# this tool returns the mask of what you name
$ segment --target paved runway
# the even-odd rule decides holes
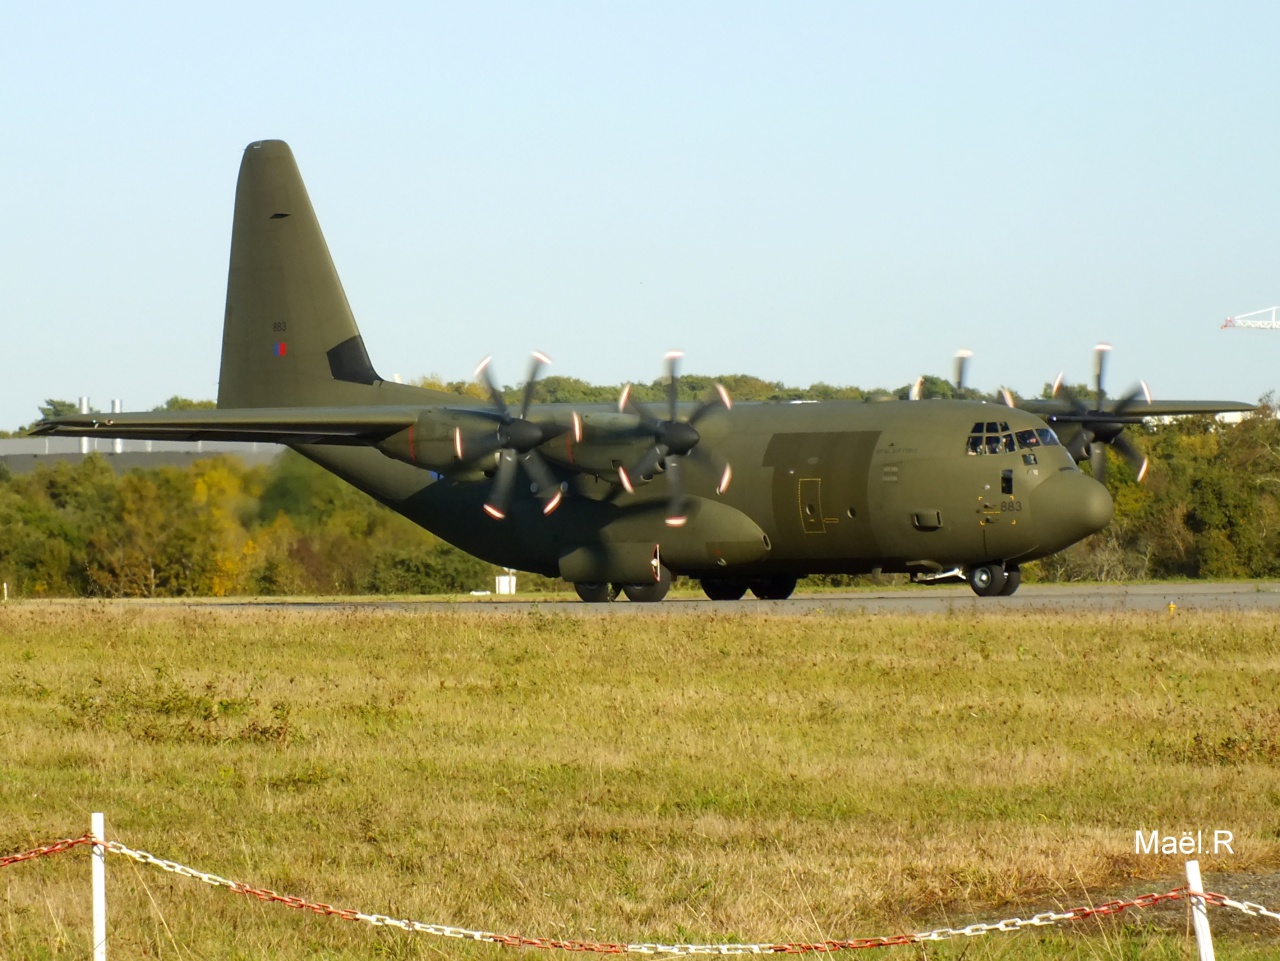
[[[578,616],[672,616],[723,613],[799,614],[837,611],[875,613],[946,613],[955,611],[1040,610],[1047,612],[1082,611],[1141,611],[1168,610],[1170,604],[1183,611],[1241,611],[1260,610],[1280,612],[1280,583],[1264,582],[1232,583],[1183,582],[1121,586],[1073,585],[1027,585],[1009,598],[979,598],[966,586],[922,586],[895,590],[800,594],[784,601],[761,601],[750,597],[734,602],[714,602],[701,597],[675,595],[658,604],[637,604],[622,600],[609,604],[587,604],[574,600],[503,599],[482,597],[449,601],[429,600],[362,598],[347,600],[314,599],[285,601],[209,601],[207,606],[274,609],[327,610],[361,607],[411,612],[469,611],[478,615],[535,611]]]

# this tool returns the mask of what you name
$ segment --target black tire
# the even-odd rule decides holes
[[[701,585],[707,597],[712,600],[723,601],[735,601],[741,599],[749,587],[745,580],[729,578],[718,578],[710,577],[701,579]]]
[[[772,575],[759,578],[751,582],[750,589],[754,596],[763,600],[781,600],[789,598],[795,589],[797,582],[797,578],[793,576],[779,575]]]
[[[660,567],[660,578],[655,582],[644,584],[623,584],[621,590],[631,602],[652,603],[662,601],[668,592],[671,584],[671,572],[664,567]]]
[[[1006,581],[1004,586],[1000,592],[1000,596],[1009,596],[1014,594],[1019,589],[1021,577],[1020,569],[1016,567],[1006,571]]]
[[[1004,588],[1007,582],[1007,575],[1001,566],[992,564],[973,567],[968,574],[968,580],[972,589],[978,596],[985,597],[998,596]]]
[[[600,583],[590,582],[574,583],[575,590],[582,601],[589,603],[607,603],[615,599],[618,592],[617,588],[605,582]]]

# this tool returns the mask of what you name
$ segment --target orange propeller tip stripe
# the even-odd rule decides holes
[[[505,519],[506,513],[494,506],[486,503],[483,508],[487,514],[496,520],[501,520]]]
[[[720,481],[716,489],[717,495],[722,495],[727,491],[732,479],[732,473],[731,466],[726,465],[721,477]]]

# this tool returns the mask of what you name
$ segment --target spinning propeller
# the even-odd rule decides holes
[[[973,355],[972,351],[968,349],[962,349],[957,351],[954,358],[954,396],[958,398],[962,397],[965,386],[965,376],[968,362]],[[920,400],[924,397],[925,378],[921,375],[908,390],[908,399],[914,401]]]
[[[535,448],[566,431],[564,426],[539,424],[527,419],[539,371],[551,359],[535,351],[525,384],[519,415],[512,414],[490,372],[491,357],[485,357],[474,374],[487,387],[494,410],[483,415],[498,422],[493,432],[465,432],[460,428],[455,429],[454,438],[455,453],[459,461],[470,466],[478,466],[487,458],[497,455],[497,465],[489,495],[484,505],[485,512],[498,521],[504,519],[508,511],[518,471],[522,467],[531,481],[531,491],[543,502],[542,513],[550,515],[562,501],[562,491],[550,469]]]
[[[665,522],[669,527],[682,527],[687,521],[683,473],[683,460],[687,456],[708,464],[720,474],[716,492],[723,495],[733,477],[730,466],[719,457],[698,446],[700,437],[695,425],[710,411],[719,405],[728,410],[732,406],[728,391],[720,384],[715,384],[715,393],[701,403],[685,421],[677,417],[678,386],[677,361],[684,353],[670,350],[665,357],[667,364],[667,420],[659,419],[645,406],[631,397],[631,384],[625,386],[619,400],[619,411],[625,412],[630,406],[639,417],[641,429],[653,437],[654,443],[633,467],[618,469],[619,480],[626,491],[632,494],[636,481],[648,481],[659,468],[666,472],[670,494]]]
[[[1050,414],[1045,418],[1052,423],[1077,424],[1079,428],[1066,445],[1075,461],[1089,459],[1093,476],[1103,482],[1106,475],[1105,447],[1110,444],[1132,466],[1138,481],[1143,480],[1149,461],[1124,434],[1125,425],[1143,422],[1143,415],[1128,413],[1141,401],[1152,402],[1146,383],[1142,382],[1125,395],[1109,410],[1104,410],[1106,395],[1103,385],[1105,362],[1112,345],[1103,343],[1096,346],[1094,356],[1094,381],[1095,385],[1094,408],[1090,409],[1063,382],[1061,372],[1054,384],[1053,395],[1061,394],[1071,405],[1070,412]]]

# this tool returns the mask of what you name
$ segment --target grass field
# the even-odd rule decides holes
[[[786,941],[865,937],[1017,916],[1182,885],[1182,857],[1135,853],[1134,832],[1233,831],[1234,854],[1200,856],[1208,887],[1280,907],[1280,627],[1273,615],[1014,613],[923,616],[701,614],[612,618],[460,609],[428,614],[137,607],[84,603],[0,607],[0,856],[87,830],[91,810],[105,811],[109,838],[235,880],[363,911],[531,936],[617,941]],[[110,857],[112,959],[501,958],[513,950],[381,930],[268,905]],[[10,960],[90,957],[87,849],[0,870],[0,956]],[[1194,958],[1181,906],[1054,930],[872,952],[876,958]],[[1280,952],[1280,923],[1241,923],[1215,912],[1220,958],[1265,958]]]

